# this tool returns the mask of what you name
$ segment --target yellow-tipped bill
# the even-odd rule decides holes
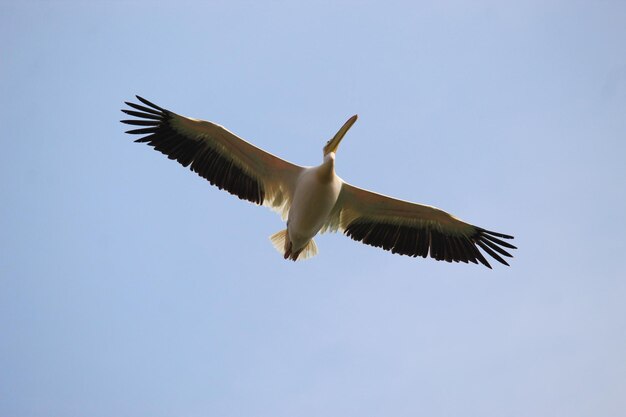
[[[331,152],[336,152],[337,149],[341,141],[347,132],[352,126],[356,121],[359,115],[354,115],[344,123],[344,124],[339,130],[334,137],[327,142],[323,149],[324,156]]]

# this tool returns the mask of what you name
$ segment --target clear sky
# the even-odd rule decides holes
[[[626,3],[622,1],[264,2],[104,2],[0,1],[0,378],[0,415],[13,417],[198,416],[240,417],[387,416],[520,416],[623,416],[626,409],[626,220]],[[123,133],[121,107],[137,93],[180,114],[216,121],[259,146],[298,164],[319,164],[323,145],[352,113],[361,116],[337,153],[337,173],[353,184],[404,199],[435,205],[481,227],[515,235],[516,252],[510,268],[494,263],[494,269],[397,256],[331,233],[317,238],[320,256],[300,263],[284,262],[267,237],[285,226],[273,212],[238,200]]]

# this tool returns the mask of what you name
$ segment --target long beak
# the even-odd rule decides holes
[[[355,115],[348,119],[332,139],[328,141],[323,150],[325,156],[326,155],[331,152],[336,152],[337,149],[341,141],[347,132],[357,120],[358,116]]]

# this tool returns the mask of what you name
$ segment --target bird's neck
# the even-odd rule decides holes
[[[335,175],[334,167],[335,163],[335,152],[328,153],[330,154],[325,155],[323,163],[319,166],[317,171],[318,179],[322,182],[331,182]]]

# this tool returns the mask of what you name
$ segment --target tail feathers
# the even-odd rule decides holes
[[[287,229],[284,229],[270,236],[270,239],[275,249],[282,254],[284,254],[286,245],[285,243],[287,239]]]
[[[315,256],[318,252],[317,246],[313,239],[310,240],[305,247],[296,253],[292,252],[292,245],[288,238],[287,229],[284,229],[270,236],[271,243],[277,251],[283,255],[285,259],[298,260],[303,260]]]
[[[317,255],[318,251],[317,245],[313,239],[311,239],[307,244],[301,251],[297,259],[299,260],[302,259],[302,260],[310,258],[316,255]]]

